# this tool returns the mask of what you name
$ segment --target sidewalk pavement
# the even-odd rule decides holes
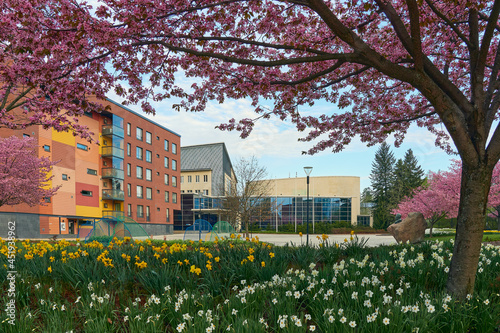
[[[306,244],[307,234],[301,237],[297,234],[282,234],[260,233],[250,233],[250,237],[258,237],[260,241],[277,245],[282,246],[286,244],[293,245],[297,245]],[[391,245],[397,243],[392,235],[384,234],[360,234],[356,236],[360,239],[364,238],[368,240],[366,246],[375,247],[381,245]],[[184,236],[184,233],[174,233],[176,234],[162,235],[158,235],[151,237],[154,239],[179,240],[183,240]],[[349,240],[350,236],[349,234],[333,234],[329,236],[328,241],[339,243],[344,242],[344,239]],[[317,245],[322,242],[321,235],[313,234],[309,234],[309,243],[312,245]],[[190,239],[193,239],[191,235]],[[319,236],[320,239],[316,238]]]

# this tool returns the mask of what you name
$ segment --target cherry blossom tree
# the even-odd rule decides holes
[[[306,153],[312,154],[327,148],[339,153],[355,136],[370,145],[382,142],[391,134],[399,146],[412,122],[436,134],[436,144],[449,152],[456,151],[463,162],[460,202],[455,245],[447,285],[448,292],[463,297],[473,291],[482,237],[482,228],[493,169],[500,157],[500,129],[495,122],[500,103],[500,28],[498,24],[500,0],[343,0],[134,0],[128,1],[100,0],[95,8],[80,0],[3,0],[0,5],[0,87],[0,124],[11,128],[39,124],[60,130],[71,129],[83,136],[91,137],[87,129],[79,125],[77,116],[87,110],[99,110],[103,106],[88,100],[92,95],[102,100],[111,89],[127,103],[140,103],[145,112],[154,112],[151,103],[175,97],[181,100],[174,108],[201,112],[209,100],[251,99],[258,118],[278,117],[292,121],[299,131],[309,130],[302,140],[315,142]],[[249,135],[256,119],[232,120],[218,127],[225,130],[240,130],[242,138]],[[312,106],[319,99],[340,107],[320,116],[308,115],[302,106]],[[196,80],[189,89],[175,83],[178,71]]]
[[[34,138],[20,138],[15,135],[10,137],[0,139],[0,207],[4,205],[15,205],[25,203],[31,206],[40,205],[44,205],[44,199],[52,197],[56,192],[59,187],[49,188],[47,183],[53,178],[49,175],[51,171],[52,167],[56,163],[45,157],[37,158],[37,151],[38,147]]]
[[[430,226],[430,235],[432,236],[433,225],[444,218],[456,218],[458,215],[458,211],[460,199],[460,190],[462,170],[461,162],[457,160],[453,160],[448,171],[430,172],[427,184],[416,189],[413,195],[404,198],[392,212],[394,214],[400,213],[403,219],[411,212],[421,212],[424,216]],[[500,206],[500,164],[497,164],[493,172],[492,183],[488,198],[488,211],[491,216],[498,217]]]

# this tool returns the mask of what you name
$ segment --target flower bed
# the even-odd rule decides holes
[[[326,235],[320,247],[277,247],[257,241],[225,240],[205,244],[192,242],[168,244],[163,242],[115,240],[105,247],[101,243],[77,244],[65,241],[32,243],[27,241],[17,245],[15,265],[17,273],[15,291],[16,325],[12,327],[3,311],[0,331],[5,332],[307,332],[369,332],[493,332],[500,327],[500,248],[492,245],[483,245],[476,281],[476,292],[463,301],[455,300],[444,292],[453,242],[427,242],[417,246],[405,245],[364,249],[364,242],[356,237],[340,244],[330,244]],[[5,278],[9,267],[6,244],[2,241],[0,245],[0,275],[3,279],[1,304],[7,304],[9,284]]]

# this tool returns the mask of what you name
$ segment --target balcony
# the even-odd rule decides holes
[[[110,136],[114,135],[123,138],[124,136],[124,129],[119,127],[115,125],[108,124],[102,126],[102,135],[105,136]]]
[[[103,168],[102,171],[102,178],[105,179],[109,178],[124,179],[124,170],[113,168]]]
[[[102,192],[102,200],[109,200],[124,201],[124,191],[115,189],[103,189]]]
[[[124,157],[124,150],[120,148],[111,146],[103,146],[102,149],[102,156],[105,157],[115,157],[123,159]]]
[[[104,210],[103,210],[102,213],[103,217],[108,216],[108,217],[111,216],[117,219],[118,220],[124,220],[124,217],[125,215],[123,211]]]

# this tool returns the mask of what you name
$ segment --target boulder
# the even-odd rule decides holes
[[[422,213],[409,213],[407,218],[405,218],[402,222],[395,224],[390,225],[386,230],[395,238],[397,242],[405,243],[408,241],[411,243],[416,243],[420,242],[424,240],[425,232],[426,227],[427,229],[427,224]]]

